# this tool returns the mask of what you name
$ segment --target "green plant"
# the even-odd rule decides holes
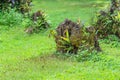
[[[95,24],[94,25],[96,29],[97,35],[101,38],[107,37],[109,35],[113,34],[119,37],[120,39],[120,11],[119,10],[120,6],[117,0],[112,0],[111,3],[111,7],[106,11],[100,11],[96,16],[95,20]]]
[[[36,12],[32,14],[31,18],[32,19],[27,22],[29,23],[26,27],[26,28],[25,32],[28,33],[35,33],[33,32],[37,33],[44,29],[46,29],[50,27],[48,20],[46,19],[47,17],[45,13],[39,10],[39,11]]]
[[[0,0],[0,11],[4,12],[5,11],[10,11],[9,8],[17,8],[15,9],[24,14],[25,13],[30,11],[31,10],[31,6],[30,8],[32,0]]]
[[[111,35],[107,36],[104,40],[101,40],[102,42],[108,44],[112,47],[120,47],[120,40],[117,36],[113,35]]]
[[[77,55],[75,56],[77,61],[79,62],[88,61],[92,61],[96,62],[101,60],[101,54],[99,53],[98,55],[98,52],[94,50],[91,52],[88,51],[90,50],[86,50],[82,51],[79,51]]]
[[[6,25],[10,27],[12,27],[16,25],[21,25],[23,18],[23,16],[19,13],[14,10],[16,9],[10,9],[10,11],[8,13],[7,11],[3,12],[0,13],[0,25]]]
[[[79,23],[76,23],[70,20],[67,20],[67,19],[57,27],[56,32],[51,31],[53,32],[51,32],[55,39],[57,50],[58,52],[65,53],[72,53],[76,54],[80,48],[80,50],[84,50],[88,49],[90,51],[94,50],[101,51],[99,44],[99,42],[97,40],[97,36],[96,36],[94,27],[89,27],[85,28],[84,26]]]

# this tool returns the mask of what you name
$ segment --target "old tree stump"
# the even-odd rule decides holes
[[[109,35],[116,35],[119,39],[120,37],[120,0],[111,0],[111,5],[108,9],[104,10],[101,10],[97,15],[96,19],[94,20],[96,20],[94,25],[96,29],[97,34],[99,37],[100,38],[104,38],[108,36]]]
[[[90,51],[97,50],[97,51],[101,51],[101,49],[99,45],[99,43],[97,39],[97,36],[96,36],[94,27],[88,27],[86,28],[79,23],[74,22],[70,20],[67,19],[59,25],[56,30],[57,34],[56,32],[55,38],[57,50],[58,52],[67,53],[75,53],[75,55],[78,51],[79,50],[84,50],[86,49]]]

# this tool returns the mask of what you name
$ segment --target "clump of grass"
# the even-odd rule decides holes
[[[17,10],[13,9],[10,9],[10,11],[5,11],[0,13],[0,25],[6,25],[10,27],[16,26],[17,25],[21,25],[23,18],[23,16],[19,13],[15,11]]]
[[[113,35],[110,35],[108,36],[104,39],[101,40],[102,43],[108,44],[112,47],[115,48],[116,47],[120,47],[120,40],[117,36]]]
[[[94,50],[95,51],[90,52],[87,50],[83,50],[85,51],[79,51],[79,53],[75,56],[77,61],[79,62],[88,61],[92,61],[96,62],[101,60],[101,56],[102,54],[101,53],[103,52],[99,53],[98,52]]]

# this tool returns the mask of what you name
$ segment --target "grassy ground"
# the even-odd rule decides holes
[[[100,42],[102,49],[104,54],[101,54],[100,57],[101,59],[97,61],[92,60],[80,62],[75,61],[77,60],[71,60],[74,58],[67,58],[63,56],[56,56],[52,54],[55,52],[55,46],[54,39],[48,37],[48,35],[49,29],[48,31],[44,31],[38,34],[28,35],[24,32],[24,27],[20,27],[18,26],[7,30],[0,30],[0,80],[120,80],[120,75],[119,77],[120,71],[120,51],[119,46],[113,46],[111,43],[107,44],[102,39]],[[96,10],[97,10],[106,5],[106,1],[92,0],[65,0],[54,0],[56,1],[49,0],[43,1],[45,0],[35,0],[34,2],[33,11],[35,11],[41,9],[45,11],[48,15],[49,17],[47,18],[51,21],[52,29],[53,29],[62,21],[66,18],[73,19],[71,20],[76,21],[79,17],[87,26],[88,24],[89,26],[91,17],[94,16]],[[0,27],[6,27],[1,25]]]

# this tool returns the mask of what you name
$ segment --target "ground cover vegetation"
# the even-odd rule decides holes
[[[29,11],[24,10],[21,12],[22,8],[18,8],[18,0],[10,0],[6,1],[2,0],[0,1],[4,2],[10,6],[8,7],[4,7],[5,5],[0,4],[0,10],[1,8],[0,17],[0,80],[58,80],[105,80],[119,80],[120,78],[119,74],[120,74],[120,54],[119,23],[119,7],[114,6],[120,2],[116,0],[109,1],[107,0],[106,1],[92,0],[55,0],[54,2],[50,0],[33,0],[32,3],[33,6],[31,6],[31,1],[25,5],[32,7]],[[111,7],[107,8],[107,11],[98,11],[104,9],[105,5],[109,6],[111,3]],[[103,13],[107,14],[103,17]],[[53,38],[49,38],[52,34]],[[95,16],[97,18],[91,18]],[[25,0],[26,2],[30,0]],[[51,24],[48,23],[51,21]],[[76,54],[69,54],[74,53]]]

